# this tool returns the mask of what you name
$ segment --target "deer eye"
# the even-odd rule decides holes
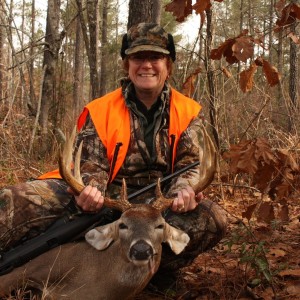
[[[157,226],[156,229],[163,229],[164,228],[164,224],[161,224]]]
[[[119,229],[128,229],[128,226],[123,223],[120,223],[119,225]]]

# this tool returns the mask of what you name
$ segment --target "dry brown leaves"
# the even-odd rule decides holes
[[[255,218],[252,223],[248,223],[246,218],[241,216],[247,204],[251,206],[257,202],[257,198],[247,189],[240,189],[234,197],[230,196],[220,203],[228,213],[230,222],[227,235],[218,246],[211,250],[198,256],[191,265],[181,270],[182,272],[171,293],[149,293],[146,289],[138,299],[172,299],[181,300],[185,299],[204,300],[213,299],[231,300],[236,299],[245,300],[262,299],[266,300],[281,299],[291,299],[299,300],[300,276],[300,236],[299,232],[300,226],[300,206],[292,198],[288,200],[290,208],[290,221],[285,223],[279,223],[275,226],[263,221],[259,221]],[[251,263],[243,262],[241,254],[254,258],[259,255],[264,256],[273,279],[268,281],[251,267]],[[264,242],[264,250],[259,254],[255,245]],[[211,195],[219,194],[215,187],[206,192]],[[228,245],[231,241],[230,251]],[[245,222],[243,227],[241,222]]]
[[[295,23],[296,19],[300,20],[300,7],[295,3],[290,3],[285,6],[285,1],[282,1],[282,0],[277,3],[276,8],[277,10],[281,15],[279,19],[276,22],[277,28],[276,26],[275,31],[277,31],[282,30],[285,26],[285,28],[289,26],[294,23]]]
[[[205,11],[209,9],[212,5],[212,1],[210,0],[197,0],[195,4],[193,6],[192,4],[192,0],[174,0],[165,6],[165,10],[172,13],[175,17],[176,21],[181,22],[183,22],[186,18],[188,15],[192,14],[193,10],[198,14],[200,14],[202,22],[204,21],[205,17],[204,18],[205,12]],[[223,0],[213,0],[219,2],[223,2]]]
[[[188,77],[183,84],[183,87],[181,91],[185,96],[192,98],[193,94],[194,94],[195,88],[194,84],[198,74],[201,72],[201,68],[197,68],[192,74],[188,76]]]
[[[258,188],[262,192],[267,193],[273,199],[282,199],[294,191],[293,184],[300,174],[299,170],[299,166],[289,151],[285,150],[273,150],[266,139],[262,138],[257,138],[253,140],[245,140],[235,145],[231,145],[230,150],[223,154],[223,158],[229,162],[229,170],[231,174],[245,173],[251,175],[252,180],[251,185]]]

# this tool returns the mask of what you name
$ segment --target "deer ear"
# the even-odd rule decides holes
[[[184,232],[166,223],[165,232],[165,237],[164,242],[167,242],[172,250],[175,254],[178,254],[182,252],[189,242],[190,239],[188,235]]]
[[[114,222],[103,226],[97,227],[89,231],[85,234],[85,238],[87,242],[88,243],[96,249],[99,250],[103,250],[107,248],[115,239],[117,234],[116,232],[116,228],[115,223],[117,222]]]

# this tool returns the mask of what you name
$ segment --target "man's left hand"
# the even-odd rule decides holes
[[[198,203],[196,200],[195,193],[191,186],[189,186],[185,188],[179,191],[178,190],[177,198],[174,200],[172,205],[171,208],[172,211],[177,212],[183,213],[186,212],[193,210],[197,207]]]

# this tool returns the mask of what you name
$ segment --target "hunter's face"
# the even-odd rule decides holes
[[[129,68],[128,73],[130,78],[134,85],[136,90],[138,91],[160,93],[169,74],[168,66],[167,61],[167,57],[163,54],[156,52],[148,51],[144,51],[133,54],[129,56]]]

